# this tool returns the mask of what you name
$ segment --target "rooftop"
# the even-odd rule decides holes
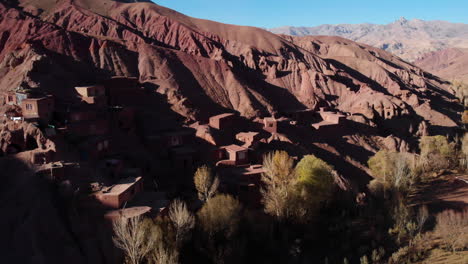
[[[252,137],[257,135],[261,133],[258,132],[240,132],[242,133],[238,133],[237,136],[252,136]]]
[[[141,181],[142,177],[136,177],[138,178],[133,177],[129,177],[129,178],[122,179],[117,183],[111,186],[108,186],[101,189],[98,193],[98,194],[103,195],[118,195],[124,192],[140,181]]]
[[[244,167],[240,169],[242,169],[242,174],[246,175],[259,174],[264,173],[265,171],[262,165],[258,164],[256,165],[252,165],[248,167]]]
[[[222,147],[223,148],[224,148],[229,151],[236,151],[234,152],[242,151],[246,151],[247,149],[247,148],[233,144],[231,145],[230,145]]]
[[[117,219],[121,217],[126,218],[131,218],[145,214],[151,211],[152,209],[151,207],[145,206],[142,206],[138,207],[134,207],[116,210],[113,210],[105,214],[105,218],[112,219]]]
[[[221,119],[226,117],[235,116],[235,114],[233,113],[225,113],[223,114],[222,114],[210,117],[210,119]]]
[[[100,85],[90,85],[88,86],[78,86],[74,88],[77,89],[83,89],[98,88],[104,88],[104,86]]]

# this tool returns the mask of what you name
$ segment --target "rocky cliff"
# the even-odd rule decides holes
[[[189,17],[152,3],[130,3],[110,1],[68,0],[53,1],[43,0],[23,0],[18,3],[0,3],[0,89],[7,90],[22,86],[28,88],[40,87],[62,97],[71,96],[72,86],[114,75],[137,76],[142,82],[157,88],[157,92],[166,95],[174,110],[189,119],[194,120],[228,110],[233,110],[248,118],[268,115],[280,111],[313,108],[319,105],[330,105],[350,114],[363,114],[366,118],[389,119],[401,115],[417,115],[434,126],[449,127],[456,126],[456,112],[439,109],[430,99],[437,99],[446,109],[452,99],[443,81],[402,60],[383,51],[339,38],[294,38],[276,35],[257,28],[228,25]]]

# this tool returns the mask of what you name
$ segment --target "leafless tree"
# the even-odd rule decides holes
[[[148,224],[143,221],[142,217],[138,216],[139,217],[127,218],[122,217],[116,220],[113,224],[114,234],[113,241],[116,246],[124,251],[128,261],[131,264],[139,264],[148,253],[154,246],[156,240],[154,236],[146,234],[149,229]]]
[[[195,218],[193,214],[189,211],[186,205],[183,201],[177,199],[172,202],[169,208],[169,217],[174,225],[176,230],[176,243],[179,248],[183,242],[187,239],[189,234],[194,227],[195,223]]]
[[[179,255],[177,251],[175,250],[171,250],[163,245],[163,243],[159,243],[153,250],[149,259],[149,262],[153,264],[178,264],[179,262]]]
[[[218,178],[213,176],[210,168],[206,166],[201,166],[203,167],[198,168],[194,176],[194,183],[196,188],[198,192],[199,199],[205,202],[211,198],[216,194],[219,184],[219,180]]]
[[[422,205],[424,206],[420,207],[417,215],[416,220],[419,234],[421,232],[425,224],[426,223],[429,216],[429,214],[428,209],[426,205]]]
[[[435,229],[436,233],[441,237],[447,248],[454,252],[461,247],[466,247],[467,243],[468,229],[468,209],[462,212],[458,212],[451,210],[447,210],[437,215],[437,224]]]

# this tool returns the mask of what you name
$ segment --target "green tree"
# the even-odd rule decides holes
[[[318,201],[323,201],[329,198],[331,194],[332,189],[334,185],[334,178],[333,171],[332,167],[322,160],[318,158],[313,155],[305,155],[301,160],[296,167],[296,174],[298,178],[299,184],[306,188],[310,195],[314,197]]]
[[[214,236],[219,234],[224,237],[228,238],[237,232],[237,230],[240,220],[241,206],[239,202],[230,195],[221,194],[214,197],[207,202],[198,213],[199,222],[203,231],[211,236]]]
[[[201,250],[205,252],[207,256],[211,258],[214,263],[233,263],[240,262],[235,259],[240,257],[242,249],[241,250],[238,237],[241,217],[241,204],[235,199],[228,195],[221,194],[214,197],[206,202],[202,208],[198,213],[198,223],[202,232],[202,240],[198,243]]]

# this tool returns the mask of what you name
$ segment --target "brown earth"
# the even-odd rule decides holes
[[[429,53],[424,56],[419,60],[415,61],[414,64],[423,69],[436,75],[451,81],[454,80],[462,81],[468,84],[468,49],[455,48],[452,48],[430,53]]]
[[[400,116],[410,116],[414,119],[424,119],[436,127],[455,127],[458,118],[455,112],[457,105],[449,103],[452,99],[443,81],[383,51],[339,38],[311,37],[293,39],[279,36],[257,28],[228,25],[189,17],[151,3],[125,3],[110,1],[63,0],[55,4],[47,0],[20,1],[20,7],[1,3],[0,40],[0,90],[10,90],[20,86],[45,89],[59,96],[65,97],[74,95],[71,89],[75,85],[89,82],[112,75],[136,76],[143,82],[156,87],[158,92],[166,95],[174,110],[186,117],[194,120],[228,110],[234,110],[249,118],[269,114],[280,111],[313,108],[320,104],[333,106],[344,112],[363,115],[367,118],[388,120]]]

